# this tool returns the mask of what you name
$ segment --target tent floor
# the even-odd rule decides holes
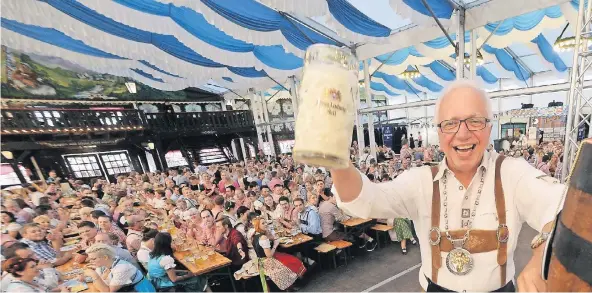
[[[304,292],[337,292],[342,291],[359,292],[367,290],[379,292],[416,292],[421,290],[418,280],[419,267],[412,268],[420,263],[420,254],[419,247],[408,244],[408,255],[402,255],[399,243],[391,243],[386,246],[369,253],[364,253],[353,260],[346,266],[314,272],[311,280],[299,291]],[[531,255],[530,242],[538,233],[525,224],[520,234],[515,254],[516,278],[530,259]],[[398,274],[398,278],[390,278]]]

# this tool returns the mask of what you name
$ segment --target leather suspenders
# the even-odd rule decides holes
[[[499,224],[497,230],[472,230],[466,243],[464,248],[471,253],[476,253],[487,252],[497,250],[497,262],[500,267],[501,287],[506,286],[507,246],[507,242],[509,238],[509,230],[506,224],[506,215],[504,191],[502,185],[500,172],[502,163],[505,157],[501,154],[497,159],[495,165],[495,201]],[[438,275],[438,271],[442,265],[442,259],[441,252],[448,252],[453,249],[453,245],[446,237],[445,232],[440,232],[440,212],[441,206],[439,180],[433,182],[432,208],[431,215],[431,228],[429,232],[429,240],[431,248],[432,264],[432,271],[431,278],[432,282],[437,283]],[[462,237],[466,230],[454,230],[449,233],[457,237]],[[438,166],[431,167],[432,178],[434,179],[438,171]]]

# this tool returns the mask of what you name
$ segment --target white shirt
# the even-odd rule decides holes
[[[196,214],[198,213],[197,209],[193,208],[189,208],[188,210],[182,211],[178,209],[176,209],[172,212],[183,220],[190,220],[192,215]]]
[[[159,209],[163,209],[165,206],[165,200],[161,198],[156,198],[152,200],[151,204],[154,208]]]
[[[371,183],[366,176],[361,175],[363,183],[360,195],[351,202],[343,203],[335,189],[332,190],[337,197],[338,206],[349,214],[362,218],[408,218],[413,219],[421,247],[422,266],[419,273],[419,281],[424,290],[427,288],[426,276],[431,278],[432,269],[431,250],[428,240],[431,226],[432,178],[430,168],[426,166],[405,171],[393,181],[381,183]],[[514,252],[522,224],[526,222],[540,232],[544,225],[554,219],[557,208],[560,203],[564,185],[545,181],[537,177],[546,174],[534,168],[522,159],[506,158],[502,165],[501,176],[505,196],[507,225],[510,232],[508,244],[507,281],[512,280],[515,273]],[[444,265],[438,270],[438,285],[454,291],[491,291],[500,288],[500,268],[497,262],[497,251],[473,254],[474,266],[471,272],[464,276],[452,275]],[[498,154],[485,152],[483,161],[479,169],[485,168],[486,172],[483,190],[473,223],[472,229],[496,230],[498,226],[496,207],[494,195],[495,164]],[[445,170],[448,174],[447,179],[449,230],[461,229],[461,210],[466,190],[453,175],[443,160],[440,164],[436,179],[442,178]],[[470,208],[473,209],[481,174],[477,172],[468,189]],[[440,231],[445,231],[443,183],[440,179],[441,205]],[[443,264],[448,253],[442,253]]]

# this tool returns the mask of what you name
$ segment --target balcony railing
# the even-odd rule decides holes
[[[60,109],[1,109],[1,125],[3,134],[40,134],[63,133],[103,132],[108,131],[124,131],[139,130],[144,128],[143,120],[140,112],[136,110],[114,110]]]
[[[2,109],[0,124],[3,134],[19,135],[71,133],[100,132],[150,130],[157,133],[162,132],[190,132],[211,133],[235,131],[254,128],[254,119],[249,111],[194,112],[188,113],[153,113],[145,114],[141,111],[135,110],[99,110],[49,109]]]
[[[248,128],[254,128],[254,121],[250,111],[220,111],[216,112],[203,112],[167,113],[149,113],[145,114],[146,120],[151,130],[158,132],[191,132],[212,133],[224,131],[224,132]]]

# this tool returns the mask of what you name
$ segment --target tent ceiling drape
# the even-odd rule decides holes
[[[305,49],[312,44],[355,44],[357,57],[371,60],[372,79],[371,90],[382,95],[438,95],[445,85],[455,79],[455,50],[439,29],[421,0],[377,0],[371,2],[359,0],[137,0],[3,0],[2,5],[2,45],[25,52],[60,57],[92,71],[131,78],[154,88],[169,91],[181,90],[188,87],[230,89],[242,96],[251,88],[262,91],[286,82],[290,76],[300,76]],[[576,0],[535,0],[525,1],[505,0],[463,1],[466,9],[466,51],[470,53],[471,35],[469,29],[475,29],[483,65],[477,68],[478,79],[484,86],[497,84],[501,78],[524,81],[540,73],[563,74],[571,65],[571,55],[553,51],[553,44],[565,24],[576,17]],[[449,32],[452,39],[456,39],[456,18],[454,8],[450,1],[426,0],[431,9]],[[408,81],[397,76],[406,70],[417,70],[421,75]]]

